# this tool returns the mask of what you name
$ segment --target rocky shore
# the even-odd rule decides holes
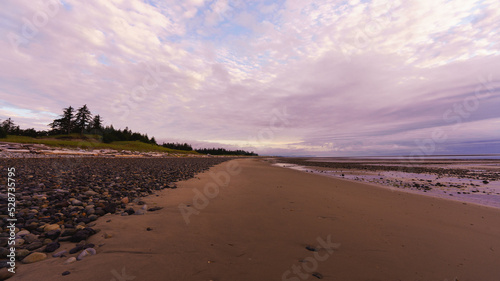
[[[109,213],[125,216],[138,215],[157,210],[162,207],[148,208],[140,198],[165,188],[176,188],[175,182],[190,178],[214,165],[229,160],[230,158],[113,158],[92,157],[65,157],[61,158],[0,158],[0,169],[4,174],[1,178],[3,189],[0,193],[0,271],[0,281],[9,274],[4,275],[8,266],[10,249],[9,240],[10,236],[9,221],[10,215],[8,207],[7,180],[7,169],[14,166],[16,187],[15,196],[15,253],[16,265],[31,263],[45,259],[49,256],[62,257],[73,255],[66,262],[70,263],[96,253],[94,245],[86,243],[87,238],[97,233],[99,229],[92,228],[96,219]],[[59,252],[62,243],[75,243],[69,252]],[[133,203],[137,208],[131,208],[129,203]]]
[[[42,144],[29,144],[5,142],[0,142],[0,158],[29,158],[76,157],[91,157],[95,156],[100,157],[177,157],[208,157],[203,155],[185,153],[181,154],[168,152],[145,152],[125,150],[105,149],[100,149],[90,148],[86,149],[76,148],[68,148],[52,147]]]

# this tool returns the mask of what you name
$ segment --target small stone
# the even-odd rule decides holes
[[[30,254],[30,251],[26,249],[21,249],[17,251],[16,252],[16,257],[18,260],[22,260],[23,259]]]
[[[126,204],[130,203],[129,202],[129,198],[127,197],[125,197],[121,199],[121,203]]]
[[[61,257],[66,256],[64,255],[68,253],[68,252],[67,250],[64,250],[60,251],[52,255],[54,257]]]
[[[105,232],[103,236],[105,239],[109,239],[113,237],[113,234],[106,232]]]
[[[61,234],[61,230],[59,229],[55,229],[57,230],[52,230],[45,233],[45,237],[49,239],[53,240],[57,239],[60,235]]]
[[[94,196],[98,194],[98,193],[92,190],[89,190],[84,193],[84,194],[88,196]]]
[[[64,263],[65,264],[70,264],[76,261],[77,259],[75,257],[71,257],[67,259]]]
[[[147,212],[146,211],[142,209],[137,209],[139,210],[135,211],[135,215],[143,215]]]
[[[53,252],[59,248],[60,247],[60,243],[56,242],[52,242],[52,243],[47,244],[45,250],[45,252],[49,253]]]
[[[316,252],[317,250],[317,249],[311,246],[306,246],[306,249],[310,251]]]
[[[79,242],[83,240],[85,240],[92,235],[93,235],[97,232],[91,228],[85,228],[80,230],[79,230],[71,237],[70,241],[75,242]]]
[[[71,201],[71,204],[75,206],[80,206],[84,204],[79,200],[75,199]]]
[[[60,230],[60,226],[57,224],[48,224],[43,227],[45,233],[46,232],[47,232],[55,230]]]
[[[76,253],[82,250],[83,250],[83,245],[79,245],[75,247],[71,249],[70,249],[69,253],[72,254]]]
[[[77,260],[81,260],[85,257],[91,255],[96,255],[96,250],[93,248],[89,248],[84,250],[78,255]]]
[[[38,252],[34,252],[27,256],[21,261],[26,264],[27,264],[36,262],[41,261],[47,258],[47,255],[43,253]]]
[[[322,274],[317,272],[313,272],[312,275],[313,276],[317,278],[318,279],[323,279],[323,275]]]
[[[24,242],[29,244],[37,240],[38,238],[38,236],[30,233],[26,235],[22,238],[26,241]]]
[[[25,240],[21,238],[17,238],[19,239],[15,239],[15,244],[16,246],[20,246],[24,244]]]
[[[7,256],[10,252],[10,250],[6,248],[2,247],[0,247],[0,258],[7,258]]]
[[[27,249],[31,251],[33,251],[43,246],[43,243],[39,241],[35,241],[31,243],[25,247]]]
[[[12,277],[16,273],[9,272],[7,268],[8,267],[5,267],[0,269],[0,280],[6,280]],[[17,273],[17,269],[16,267],[16,271]]]
[[[148,231],[152,231],[153,229],[151,227],[147,227],[146,231],[147,230]]]
[[[129,208],[124,211],[127,213],[129,214],[127,215],[133,215],[135,212],[133,208]]]
[[[71,236],[75,234],[76,233],[76,229],[72,228],[68,229],[65,229],[63,233],[60,236],[62,237]]]
[[[62,276],[65,276],[70,274],[72,272],[68,271],[64,271],[62,274]]]
[[[17,236],[22,237],[28,234],[30,234],[30,231],[26,230],[22,230],[20,231],[15,235],[19,235]]]
[[[156,207],[149,208],[148,211],[151,212],[152,212],[163,209],[163,207],[155,206]]]

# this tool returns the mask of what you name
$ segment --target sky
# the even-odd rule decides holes
[[[70,105],[77,108],[86,103],[93,114],[99,114],[107,125],[145,133],[159,141],[182,141],[201,147],[220,146],[254,151],[262,155],[311,156],[421,155],[500,153],[500,0],[313,1],[309,0],[253,1],[207,0],[87,0],[2,0],[0,6],[0,121],[10,117],[22,128],[48,129],[48,124]]]

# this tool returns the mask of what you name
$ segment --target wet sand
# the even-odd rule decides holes
[[[261,159],[238,159],[239,173],[225,163],[218,165],[192,179],[177,184],[177,189],[166,189],[144,199],[149,207],[160,206],[164,209],[138,216],[107,215],[98,219],[96,227],[102,230],[87,241],[102,246],[97,248],[97,255],[63,266],[64,259],[52,258],[36,263],[22,266],[11,280],[292,280],[348,280],[500,280],[500,210],[492,208],[378,188],[372,185],[321,176],[273,166]],[[213,193],[215,186],[220,186],[219,193],[206,200],[192,202],[197,190],[202,192],[207,185]],[[198,208],[199,213],[189,216],[189,224],[179,210],[179,203]],[[213,175],[229,175],[230,183],[226,187],[213,179]],[[113,234],[111,239],[103,239],[104,233]],[[321,246],[319,240],[331,241]],[[70,275],[62,276],[63,271],[70,271]]]

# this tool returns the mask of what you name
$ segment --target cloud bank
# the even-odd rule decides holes
[[[500,71],[500,3],[494,0],[430,1],[314,1],[303,0],[265,1],[190,0],[73,1],[69,0],[20,1],[8,0],[2,3],[0,29],[0,119],[12,117],[21,127],[43,129],[68,105],[79,106],[86,104],[108,124],[154,135],[157,140],[176,140],[197,143],[201,146],[222,145],[253,150],[262,154],[335,156],[358,155],[407,154],[417,151],[426,154],[477,153],[500,153],[500,125]]]

